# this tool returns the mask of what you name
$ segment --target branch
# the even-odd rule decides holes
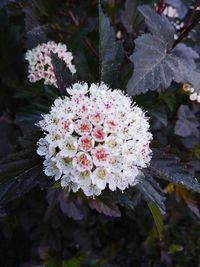
[[[160,16],[162,14],[167,6],[164,2],[164,0],[158,0],[157,5],[157,12]]]
[[[197,13],[197,9],[200,5],[200,0],[197,0],[197,1],[189,18],[185,28],[184,29],[178,38],[174,43],[172,49],[186,37],[187,37],[187,36],[199,22],[200,20],[200,15],[198,15],[196,19],[192,20],[194,19],[193,18],[196,13]],[[193,20],[193,22],[191,21]]]

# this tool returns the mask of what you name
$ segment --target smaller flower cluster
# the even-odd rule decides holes
[[[195,89],[190,85],[192,84],[184,83],[182,89],[186,92],[192,93],[190,95],[190,100],[193,101],[198,101],[196,102],[200,103],[200,92],[196,92]]]
[[[53,85],[57,87],[55,74],[54,74],[52,62],[51,57],[51,53],[55,54],[66,63],[66,65],[69,69],[72,74],[76,73],[76,71],[75,67],[72,63],[73,57],[71,52],[67,52],[67,46],[64,44],[58,43],[57,45],[54,41],[50,41],[47,43],[39,44],[38,46],[33,49],[26,52],[25,58],[29,63],[28,70],[28,74],[29,72],[28,78],[31,83],[34,83],[40,80],[44,79],[44,84],[49,85]]]

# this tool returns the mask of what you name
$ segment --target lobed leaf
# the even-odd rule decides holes
[[[47,36],[46,35],[47,25],[41,25],[41,24],[38,17],[37,16],[34,12],[34,10],[29,7],[24,10],[25,14],[25,21],[26,39],[26,45],[28,49],[31,49],[38,45],[38,44],[47,42],[48,40]]]
[[[163,15],[159,15],[149,7],[143,5],[140,9],[145,18],[146,23],[148,26],[151,34],[144,34],[135,40],[135,49],[130,58],[134,65],[134,71],[133,75],[129,81],[127,87],[129,95],[137,95],[141,93],[145,93],[150,90],[155,91],[160,89],[169,87],[173,80],[179,83],[188,82],[192,84],[197,88],[200,86],[200,73],[197,69],[195,61],[198,57],[198,54],[191,48],[183,44],[179,44],[172,49],[174,41],[174,30],[168,19]]]
[[[9,177],[9,179],[1,183],[0,181],[0,204],[4,204],[11,200],[21,196],[29,191],[37,185],[38,185],[41,180],[42,176],[44,178],[42,171],[42,167],[41,164],[39,164],[25,170],[20,174],[16,176],[12,177]]]
[[[139,27],[142,23],[144,19],[143,18],[139,12],[138,13],[137,7],[139,3],[139,1],[138,0],[134,1],[130,0],[126,0],[125,4],[125,8],[121,13],[120,15],[121,21],[123,25],[127,31],[127,32],[131,34],[132,33],[136,30],[138,30]]]
[[[171,48],[174,42],[174,38],[175,30],[171,23],[166,16],[157,14],[153,9],[146,5],[142,5],[144,6],[140,6],[138,9],[143,16],[144,16],[146,24],[148,27],[148,28],[152,35],[156,36],[162,41],[166,44],[166,48],[169,49]]]
[[[114,203],[110,201],[105,201],[98,199],[94,199],[96,200],[90,200],[89,202],[89,206],[93,209],[94,209],[100,213],[101,213],[107,216],[114,217],[120,217],[121,215],[121,213],[117,205]]]
[[[174,184],[180,184],[193,191],[200,193],[200,183],[194,178],[194,174],[192,169],[187,166],[187,165],[182,163],[180,159],[176,156],[172,154],[169,153],[168,149],[162,150],[157,148],[155,149],[154,147],[153,152],[153,157],[151,161],[151,164],[148,169],[149,173],[154,177],[155,177],[166,180]]]
[[[199,137],[199,129],[200,124],[194,114],[187,105],[181,105],[178,110],[178,119],[175,126],[175,134],[183,137],[187,137],[193,135]]]
[[[124,52],[123,48],[122,43],[120,40],[116,41],[114,28],[110,26],[109,18],[105,16],[102,10],[100,0],[99,1],[99,46],[100,68],[100,79],[104,82],[110,86],[114,87],[118,87],[119,72],[119,68],[122,61],[124,57]]]

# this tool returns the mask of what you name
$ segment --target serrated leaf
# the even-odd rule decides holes
[[[134,30],[139,28],[139,27],[143,21],[144,20],[140,13],[138,12],[137,8],[139,1],[137,0],[136,1],[130,0],[126,0],[125,5],[125,7],[123,11],[121,11],[120,17],[123,25],[127,31],[127,32],[131,34]]]
[[[12,177],[9,177],[9,179],[0,184],[0,203],[3,204],[11,200],[21,196],[29,191],[34,187],[39,184],[40,181],[42,176],[44,177],[43,175],[41,163],[37,165],[32,167],[25,170],[20,174],[16,176]]]
[[[166,180],[174,184],[180,184],[193,191],[200,193],[200,183],[194,177],[194,171],[185,164],[183,164],[179,158],[173,154],[169,153],[168,149],[162,149],[154,148],[153,151],[153,158],[152,158],[150,166],[149,165],[148,170],[153,177],[155,177]]]
[[[100,68],[100,77],[101,81],[102,81],[113,87],[118,87],[119,72],[119,68],[124,56],[123,46],[122,45],[121,41],[116,41],[114,28],[110,26],[109,18],[105,16],[102,10],[100,0],[99,1],[99,46]]]
[[[145,20],[152,34],[144,34],[135,40],[135,49],[130,58],[134,65],[134,71],[133,75],[129,81],[127,87],[129,95],[136,95],[141,93],[145,93],[150,90],[155,91],[164,88],[168,88],[173,81],[179,82],[188,82],[193,84],[195,88],[198,88],[200,84],[200,74],[197,70],[197,67],[195,61],[198,57],[198,55],[195,51],[183,44],[179,44],[172,50],[174,32],[173,28],[168,20],[165,16],[159,15],[149,7],[143,6],[140,10],[145,17]]]
[[[138,9],[143,16],[144,16],[146,24],[147,25],[149,30],[152,34],[152,35],[156,36],[162,41],[166,44],[166,49],[171,49],[172,46],[174,42],[174,38],[175,30],[173,26],[167,18],[166,16],[157,14],[153,9],[146,5],[142,5],[144,6],[140,6]]]
[[[67,215],[69,217],[75,220],[82,220],[84,218],[84,214],[81,206],[78,202],[77,200],[71,201],[67,200],[66,195],[67,194],[63,191],[61,191],[59,195],[59,201],[60,207],[63,213]]]
[[[149,113],[149,115],[154,117],[158,120],[166,127],[168,123],[168,119],[166,110],[162,107],[158,106],[155,106],[151,109],[150,109],[148,113]]]
[[[163,228],[163,221],[161,213],[159,208],[155,203],[149,202],[147,203],[152,214],[156,227],[157,230],[161,239],[162,236]]]
[[[25,20],[26,38],[26,47],[29,49],[31,49],[38,45],[38,44],[47,42],[48,40],[47,36],[46,35],[47,25],[41,25],[37,16],[34,12],[33,8],[32,8],[29,7],[24,10],[25,14]]]
[[[165,205],[164,203],[165,197],[162,195],[160,186],[158,184],[150,175],[146,175],[142,174],[139,179],[138,185],[137,183],[135,187],[136,187],[142,194],[147,202],[152,202],[156,204],[159,208],[163,215],[165,212]]]
[[[129,210],[134,210],[136,206],[140,203],[141,199],[141,194],[138,190],[138,192],[135,192],[134,188],[128,188],[124,194],[120,192],[116,191],[112,193],[112,198],[114,201],[115,202],[121,206],[124,207]]]
[[[200,218],[200,213],[198,207],[197,201],[196,201],[193,193],[184,187],[180,185],[176,185],[176,196],[179,198],[184,200],[190,210],[199,218]]]
[[[0,161],[0,203],[4,204],[11,200],[21,196],[29,191],[33,188],[38,185],[46,186],[49,180],[47,178],[43,173],[42,160],[36,153],[36,140],[33,146],[29,144],[26,148],[18,152],[9,155]]]
[[[135,40],[135,50],[133,54],[130,58],[134,65],[134,73],[132,77],[129,81],[127,87],[129,95],[136,95],[141,93],[145,93],[150,90],[155,91],[161,88],[168,88],[173,80],[179,83],[182,82],[190,82],[197,85],[198,83],[198,77],[196,77],[200,74],[196,71],[196,67],[195,60],[198,56],[191,48],[187,47],[183,44],[177,45],[172,51],[168,52],[166,48],[166,44],[161,40],[157,37],[149,34],[145,34]]]
[[[107,216],[114,217],[120,217],[121,215],[121,213],[118,207],[115,203],[113,203],[110,201],[103,201],[99,199],[94,199],[96,200],[90,200],[89,202],[89,206],[93,209],[94,209],[100,213],[101,213]]]
[[[68,88],[75,82],[76,78],[76,77],[74,74],[72,77],[72,74],[64,61],[59,58],[56,54],[52,53],[51,55],[53,68],[54,69],[54,73],[56,77],[57,83],[58,88],[62,96],[66,94],[66,88]]]
[[[7,157],[3,158],[0,162],[0,183],[4,182],[4,180],[9,179],[11,175],[15,174],[16,175],[23,172],[25,170],[30,167],[34,166],[34,164],[38,164],[38,158],[34,157],[33,155],[33,151],[30,149],[23,149],[22,151],[10,154]]]
[[[175,126],[175,134],[183,137],[187,137],[192,135],[199,136],[199,129],[200,124],[197,120],[196,116],[194,114],[187,105],[181,105],[178,110],[178,119]]]

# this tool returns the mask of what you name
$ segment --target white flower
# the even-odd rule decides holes
[[[93,165],[91,156],[89,154],[82,152],[78,152],[80,153],[77,153],[75,157],[74,157],[72,162],[74,167],[79,171],[82,172],[87,171],[92,169]]]
[[[93,129],[92,133],[92,137],[93,137],[95,141],[100,142],[101,142],[105,141],[106,137],[106,133],[103,127],[99,126],[97,126]]]
[[[118,188],[123,191],[127,186],[128,188],[128,182],[125,178],[124,176],[123,178],[123,173],[121,172],[117,172],[115,173],[111,173],[110,178],[108,181],[108,185],[110,190],[113,191],[114,191]]]
[[[99,189],[100,188],[101,190],[105,189],[107,183],[108,177],[108,172],[106,168],[104,167],[97,167],[93,173],[92,177],[92,181],[94,185],[95,183]]]
[[[81,120],[82,119],[78,120],[75,123],[75,130],[79,135],[90,134],[90,133],[92,130],[92,124],[89,122],[90,121],[85,119]]]
[[[187,92],[191,93],[189,97],[191,101],[198,101],[196,102],[200,103],[200,88],[199,91],[195,90],[191,85],[192,84],[185,83],[184,85],[183,83],[182,89]]]
[[[60,155],[62,153],[58,153],[54,159],[52,156],[52,161],[54,161],[55,162],[58,169],[61,170],[62,170],[63,173],[66,174],[70,173],[73,169],[72,160],[73,159],[69,157],[65,157]]]
[[[44,163],[44,164],[46,167],[44,170],[45,175],[49,176],[53,176],[56,181],[59,180],[62,174],[61,170],[56,166],[56,163],[51,160],[46,160]]]
[[[118,172],[122,171],[123,167],[124,167],[123,164],[122,158],[120,154],[112,154],[114,155],[110,156],[109,161],[109,167],[110,171],[114,172]]]
[[[132,101],[119,90],[112,91],[104,84],[93,84],[89,86],[85,83],[77,83],[67,90],[70,96],[63,99],[59,98],[55,100],[54,105],[51,109],[49,114],[44,115],[38,125],[45,133],[45,137],[39,140],[37,152],[40,155],[45,157],[44,165],[45,167],[44,171],[47,176],[53,176],[56,180],[60,179],[62,187],[73,191],[82,190],[86,196],[97,196],[108,187],[112,191],[119,190],[123,191],[130,186],[134,186],[138,181],[138,177],[142,168],[146,168],[151,160],[151,150],[149,146],[152,136],[149,130],[149,124],[144,112],[138,107],[130,102]],[[66,47],[58,46],[54,46],[56,52],[58,48],[62,50]],[[38,54],[39,59],[42,54]]]
[[[98,186],[91,183],[89,186],[85,186],[82,188],[85,195],[89,197],[94,196],[92,197],[96,196],[99,196],[101,194],[101,190]]]
[[[109,152],[105,147],[101,146],[98,146],[94,148],[92,152],[93,157],[93,161],[96,166],[104,166],[108,165],[110,153]]]
[[[52,157],[55,153],[55,147],[50,146],[48,142],[45,138],[41,138],[41,140],[40,138],[37,144],[38,144],[37,154],[41,156],[46,156],[46,158],[48,158]]]
[[[85,152],[87,152],[91,151],[94,146],[94,142],[95,143],[93,138],[89,135],[85,135],[81,137],[80,136],[78,143],[80,151],[81,150]]]
[[[122,143],[123,145],[123,140],[119,137],[115,135],[110,135],[110,136],[106,138],[105,143],[105,147],[112,153],[114,153],[120,151],[121,147]]]
[[[51,41],[39,45],[33,49],[26,52],[25,58],[28,62],[29,63],[28,70],[28,74],[29,72],[28,78],[31,83],[34,83],[38,81],[43,79],[45,84],[49,85],[47,84],[53,85],[57,87],[56,78],[54,72],[52,63],[51,58],[51,53],[57,54],[58,57],[64,61],[66,65],[69,69],[72,74],[76,73],[76,71],[75,67],[72,63],[73,57],[71,52],[67,52],[67,46],[60,43],[56,44],[55,42]]]
[[[114,116],[108,116],[110,117],[106,118],[104,126],[106,131],[110,133],[116,133],[119,129],[119,123],[118,118],[115,117],[117,116],[112,115]]]
[[[89,116],[89,119],[93,125],[99,125],[103,124],[105,116],[103,112],[100,108],[101,107],[97,107],[96,109],[93,108]]]
[[[73,192],[77,192],[79,189],[80,188],[78,184],[73,180],[73,176],[68,174],[69,175],[66,175],[62,176],[61,180],[61,184],[62,188],[68,188],[70,192],[71,189]]]
[[[66,135],[70,135],[72,134],[74,130],[74,126],[72,120],[67,118],[61,118],[58,122],[57,126],[61,133],[66,136]]]
[[[81,187],[85,187],[90,185],[91,183],[91,175],[92,175],[91,171],[85,171],[81,172],[76,170],[72,172],[72,173],[75,178],[77,182]]]
[[[78,147],[77,139],[75,137],[71,136],[67,136],[65,137],[61,140],[59,142],[58,146],[60,149],[60,155],[64,157],[72,157],[76,155]]]

